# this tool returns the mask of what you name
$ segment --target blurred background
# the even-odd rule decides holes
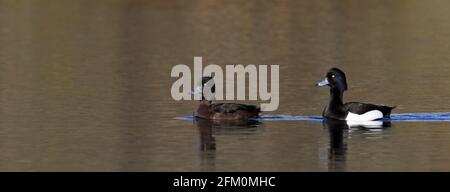
[[[203,56],[203,65],[252,64],[280,65],[280,105],[278,110],[262,115],[320,115],[329,98],[329,90],[313,86],[332,67],[338,67],[346,72],[350,90],[345,94],[345,101],[358,101],[398,106],[393,113],[450,112],[450,2],[438,0],[366,0],[320,1],[298,0],[261,1],[145,0],[64,0],[0,0],[0,171],[450,171],[450,125],[446,123],[409,123],[393,122],[391,127],[379,130],[351,129],[336,132],[321,123],[298,121],[267,121],[256,127],[232,128],[176,119],[193,113],[197,101],[173,101],[170,94],[171,85],[176,79],[170,77],[170,70],[177,64],[193,65],[193,56]]]

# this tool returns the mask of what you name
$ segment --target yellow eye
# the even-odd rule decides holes
[[[330,77],[334,78],[337,76],[333,75]]]

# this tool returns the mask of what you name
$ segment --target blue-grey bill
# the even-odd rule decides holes
[[[197,86],[194,90],[191,91],[192,96],[193,95],[202,93],[202,87],[201,86]]]
[[[318,85],[316,86],[324,86],[329,84],[328,80],[327,79],[326,77],[325,79],[324,79],[316,84]]]

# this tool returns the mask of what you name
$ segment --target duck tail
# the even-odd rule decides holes
[[[260,107],[256,107],[252,110],[253,116],[257,117],[261,116],[259,115],[261,112],[261,108]]]
[[[397,107],[397,106],[390,107],[388,106],[384,106],[382,107],[382,111],[383,113],[385,118],[389,118],[391,114],[391,111]]]

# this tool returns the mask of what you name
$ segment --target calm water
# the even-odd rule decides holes
[[[175,102],[170,97],[170,86],[176,79],[170,77],[170,69],[177,64],[193,65],[193,56],[203,56],[203,64],[280,64],[280,110],[263,114],[271,116],[315,116],[320,114],[328,99],[328,90],[313,86],[330,67],[336,66],[346,71],[349,84],[345,99],[399,106],[394,113],[450,112],[450,1],[357,1],[232,1],[113,1],[16,1],[0,0],[0,171],[450,171],[450,122],[414,122],[394,121],[384,129],[349,128],[342,125],[324,124],[319,121],[263,121],[258,125],[246,127],[217,126],[205,121],[196,122],[177,119],[192,114],[196,106],[194,101]]]

